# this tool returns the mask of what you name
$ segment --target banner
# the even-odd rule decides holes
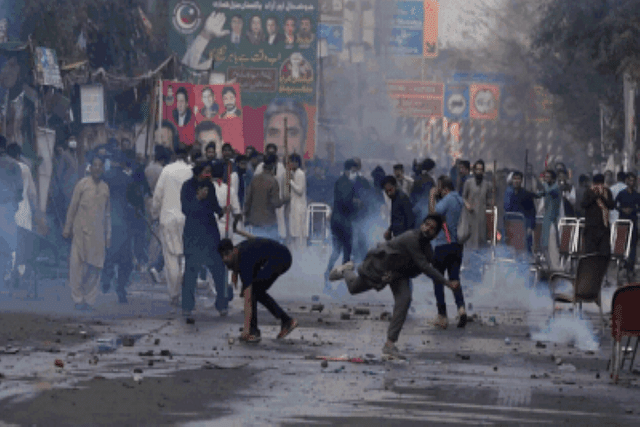
[[[273,141],[280,147],[279,152],[283,152],[284,129],[276,129],[279,122],[275,118],[288,116],[288,126],[294,125],[299,132],[296,138],[301,139],[298,153],[308,158],[313,155],[315,143],[315,123],[317,40],[316,34],[319,15],[317,0],[222,1],[200,0],[171,0],[170,5],[170,24],[169,45],[191,72],[201,75],[211,73],[210,83],[216,78],[230,84],[237,84],[242,92],[242,121],[244,141],[238,149],[243,153],[245,145],[251,145],[261,151],[266,143]],[[192,81],[189,76],[183,76],[185,81]],[[291,141],[293,131],[290,127],[289,136]]]
[[[203,149],[210,142],[216,143],[216,153],[221,153],[222,143],[230,143],[234,149],[242,153],[244,152],[243,124],[241,93],[240,85],[194,85],[187,83],[163,81],[163,119],[172,123],[177,131],[180,141],[188,145],[193,145],[194,141],[198,141]],[[200,124],[211,121],[215,126]]]
[[[486,84],[472,84],[470,87],[470,117],[474,119],[494,120],[498,118],[500,94],[500,87],[496,85]]]

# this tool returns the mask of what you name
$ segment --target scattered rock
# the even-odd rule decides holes
[[[456,356],[461,358],[463,360],[470,360],[470,355],[468,354],[457,353]]]
[[[322,318],[318,318],[317,321],[319,323],[323,323],[323,319]]]
[[[61,336],[63,334],[62,331],[58,330],[54,332],[56,333],[55,334],[59,336]]]
[[[317,312],[321,313],[324,309],[324,305],[322,304],[313,304],[311,308],[311,312]]]
[[[143,376],[140,374],[134,374],[133,376],[133,380],[139,384],[142,382]]]
[[[80,331],[80,333],[79,333],[82,338],[85,339],[87,338],[87,332],[85,331]]]
[[[63,368],[64,366],[64,362],[60,359],[55,359],[54,364],[56,367]]]
[[[600,377],[600,373],[598,373],[600,372],[596,373],[596,379],[599,379]]]
[[[312,298],[312,302],[316,302],[320,300],[320,297],[317,295],[313,295]]]
[[[370,310],[368,308],[358,307],[354,309],[354,315],[368,315],[370,314]]]
[[[149,360],[148,362],[148,366],[152,366],[154,365],[154,361],[153,360]]]
[[[498,371],[498,367],[496,366],[493,367],[494,372],[497,372]]]
[[[133,373],[141,373],[139,374],[143,373],[142,369],[140,368],[134,368]]]
[[[531,339],[531,333],[527,332],[529,333],[526,333],[525,338],[529,339],[530,337]]]
[[[172,354],[170,350],[161,350],[160,355],[161,356],[171,356]]]
[[[157,337],[154,341],[154,345],[159,345],[160,341],[159,337],[158,339]]]
[[[391,313],[387,311],[385,311],[381,313],[380,318],[381,321],[389,321],[391,317]]]
[[[139,352],[138,355],[144,357],[149,357],[154,355],[153,349],[148,351],[144,352]]]
[[[300,306],[299,309],[302,310],[306,310],[307,307],[305,306]]]
[[[233,338],[229,338],[228,341],[229,345],[233,345],[235,343],[235,339]]]
[[[324,360],[321,363],[321,367],[323,368],[327,368],[328,366],[328,361]]]
[[[543,343],[539,341],[537,341],[536,344],[536,348],[540,348],[545,349],[547,347],[546,344]]]
[[[217,346],[215,346],[211,349],[214,351],[217,351]]]
[[[341,320],[350,320],[350,314],[348,313],[341,313]]]
[[[135,341],[133,337],[129,336],[123,336],[122,339],[122,345],[125,347],[133,347]]]
[[[467,306],[468,310],[473,310],[473,305],[472,303],[468,303]]]
[[[68,330],[66,334],[70,336],[75,335],[76,332],[73,330]]]
[[[560,366],[559,369],[562,372],[576,372],[576,370],[577,370],[575,366],[571,364],[564,364]]]
[[[511,343],[511,341],[509,337],[508,337],[503,341],[505,341],[505,345],[510,345]]]
[[[560,357],[556,357],[555,356],[554,361],[558,367],[560,364],[561,366],[563,362],[561,358]]]

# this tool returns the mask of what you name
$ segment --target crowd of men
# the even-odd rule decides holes
[[[210,274],[216,289],[215,309],[224,317],[234,294],[231,285],[242,279],[246,321],[242,339],[252,344],[260,340],[255,303],[260,302],[282,321],[281,339],[298,326],[266,292],[280,275],[289,270],[292,262],[291,252],[305,249],[309,234],[308,201],[330,205],[330,228],[332,250],[324,277],[325,293],[335,294],[331,281],[344,280],[351,295],[390,285],[395,303],[384,352],[398,357],[396,343],[411,304],[412,279],[423,273],[433,280],[438,313],[432,324],[445,329],[449,323],[443,287],[452,289],[457,309],[457,327],[465,327],[467,319],[460,278],[463,261],[469,274],[478,273],[488,243],[485,209],[497,206],[500,231],[505,212],[524,215],[530,251],[537,219],[542,216],[541,248],[544,252],[558,235],[554,231],[560,217],[585,217],[585,252],[610,254],[610,225],[618,218],[634,222],[631,252],[627,264],[628,276],[633,276],[640,198],[634,173],[618,173],[617,183],[611,182],[612,174],[581,175],[576,186],[562,162],[535,177],[532,166],[523,171],[502,169],[486,175],[484,161],[459,161],[450,169],[437,169],[434,160],[414,161],[412,177],[397,163],[388,175],[381,166],[374,167],[368,180],[359,157],[344,161],[341,175],[332,177],[332,170],[325,161],[304,161],[297,153],[284,157],[275,144],[267,144],[263,154],[249,145],[243,154],[221,142],[220,131],[213,122],[206,122],[208,127],[198,129],[206,143],[188,146],[177,142],[173,149],[158,143],[149,162],[137,156],[130,141],[113,139],[85,154],[86,164],[81,166],[74,137],[56,146],[48,212],[40,212],[28,159],[21,156],[20,147],[0,137],[0,213],[3,217],[0,262],[2,278],[19,278],[25,270],[18,229],[32,230],[69,240],[69,286],[77,310],[93,310],[99,290],[108,293],[113,285],[119,303],[127,304],[127,290],[133,271],[148,272],[155,282],[166,281],[171,305],[181,308],[186,320],[193,323],[196,287]],[[256,236],[250,244],[233,237],[238,229]],[[342,265],[334,266],[342,255]]]

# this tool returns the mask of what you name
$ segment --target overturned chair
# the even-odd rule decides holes
[[[624,368],[624,364],[626,357],[626,351],[629,346],[632,337],[636,337],[636,344],[630,362],[629,370],[632,371],[635,358],[638,346],[638,340],[640,336],[640,313],[637,308],[640,307],[640,284],[634,283],[616,290],[612,299],[612,317],[611,322],[612,344],[612,354],[609,364],[610,376],[617,384],[619,376],[619,371]],[[622,351],[621,344],[623,337],[627,337],[627,343],[625,347],[624,356]]]
[[[609,256],[597,254],[588,254],[578,258],[576,274],[572,275],[564,272],[556,272],[552,273],[549,281],[552,300],[552,314],[555,318],[555,307],[556,303],[572,303],[575,315],[577,305],[580,317],[582,317],[582,302],[588,302],[595,303],[599,308],[602,331],[604,334],[604,318],[602,309],[601,294],[602,284],[608,269],[609,261]],[[572,292],[568,294],[561,294],[556,291],[556,285],[557,281],[562,279],[571,281],[572,287]]]

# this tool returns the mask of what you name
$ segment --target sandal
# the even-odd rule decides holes
[[[282,327],[280,332],[277,336],[277,339],[282,339],[289,335],[294,329],[298,327],[298,321],[295,319],[291,319],[289,323],[287,325]]]
[[[260,337],[255,335],[249,334],[243,334],[239,337],[239,341],[244,343],[251,344],[255,344],[260,343],[261,339]]]

